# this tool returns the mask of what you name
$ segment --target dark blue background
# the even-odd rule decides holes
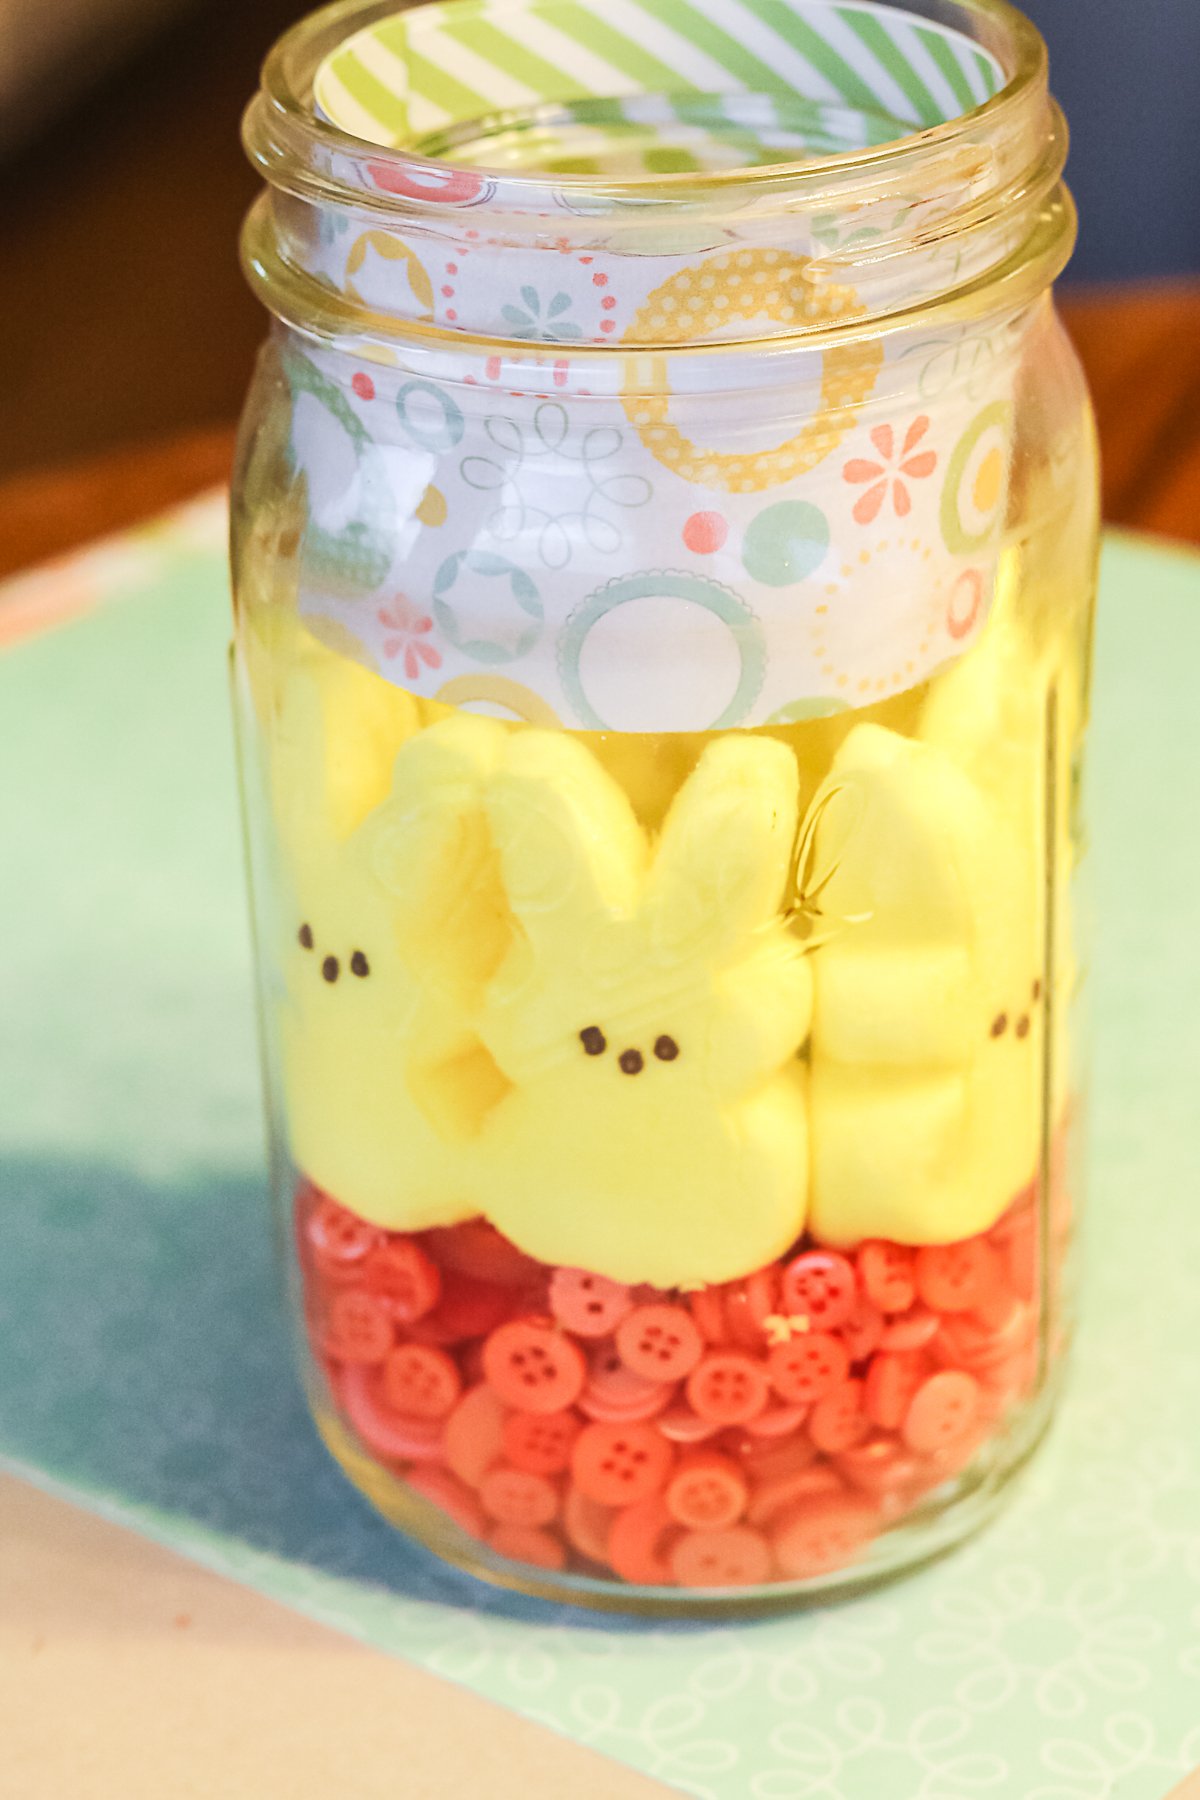
[[[1067,178],[1081,207],[1081,238],[1069,278],[1094,282],[1200,271],[1200,0],[1024,0],[1023,7],[1049,43],[1052,86],[1069,119],[1073,137]]]

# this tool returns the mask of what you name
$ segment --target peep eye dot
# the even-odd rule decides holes
[[[604,1034],[598,1026],[593,1025],[583,1029],[579,1034],[580,1041],[587,1055],[596,1056],[603,1054],[607,1048],[607,1044]]]
[[[314,938],[311,926],[306,922],[301,924],[298,934],[299,945],[307,950],[312,950],[314,943]]]
[[[370,973],[368,960],[364,953],[359,950],[354,950],[350,962],[350,970],[355,977],[365,978]]]
[[[324,979],[330,983],[336,982],[339,974],[339,963],[337,957],[328,954],[323,960],[321,970]]]
[[[657,1059],[666,1062],[674,1061],[680,1054],[678,1043],[669,1035],[663,1034],[656,1039],[654,1046],[654,1054]]]

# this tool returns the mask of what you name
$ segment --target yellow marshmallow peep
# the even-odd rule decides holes
[[[517,932],[487,996],[480,1032],[510,1087],[486,1125],[490,1218],[526,1251],[548,1263],[582,1266],[622,1280],[669,1287],[720,1281],[757,1267],[786,1248],[804,1226],[808,1139],[804,1070],[794,1059],[810,1027],[811,979],[803,951],[783,921],[798,817],[798,771],[793,753],[778,742],[733,734],[711,743],[672,802],[656,845],[639,824],[625,795],[581,744],[563,735],[531,730],[514,735],[488,788],[487,809]]]
[[[829,937],[812,955],[815,995],[812,1046],[812,1228],[827,1241],[845,1246],[872,1235],[920,1244],[960,1239],[988,1228],[1035,1173],[1038,1155],[1043,1052],[1044,966],[1038,772],[1043,742],[1037,706],[1022,702],[1020,717],[999,721],[995,708],[1027,688],[1004,663],[1009,652],[994,639],[966,658],[927,704],[915,742],[875,726],[860,725],[846,738],[816,804],[815,867],[829,872],[820,900]]]
[[[283,694],[272,744],[272,776],[282,867],[280,1037],[288,1128],[294,1159],[309,1177],[358,1215],[391,1228],[414,1229],[455,1221],[478,1212],[477,1140],[483,1119],[496,1094],[496,1073],[474,1029],[474,1012],[507,942],[507,922],[483,807],[483,786],[503,747],[505,730],[495,721],[460,713],[421,730],[415,701],[369,672],[315,645],[297,656]]]

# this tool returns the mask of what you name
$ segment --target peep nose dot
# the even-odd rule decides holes
[[[644,1060],[641,1052],[633,1047],[622,1052],[618,1060],[620,1069],[626,1074],[635,1075],[641,1072],[644,1066]]]
[[[323,960],[321,970],[324,979],[331,984],[337,981],[339,973],[339,962],[336,956],[328,955]]]

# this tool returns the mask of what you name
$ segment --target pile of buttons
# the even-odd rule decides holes
[[[1027,1189],[988,1233],[947,1246],[915,1248],[873,1240],[846,1254],[808,1244],[745,1279],[689,1293],[623,1286],[597,1274],[537,1264],[482,1220],[416,1234],[390,1233],[364,1222],[304,1182],[297,1193],[296,1225],[310,1343],[340,1417],[370,1456],[498,1555],[526,1565],[645,1585],[711,1590],[809,1578],[849,1566],[922,1495],[962,1471],[1037,1374],[1039,1253],[1036,1195]]]

